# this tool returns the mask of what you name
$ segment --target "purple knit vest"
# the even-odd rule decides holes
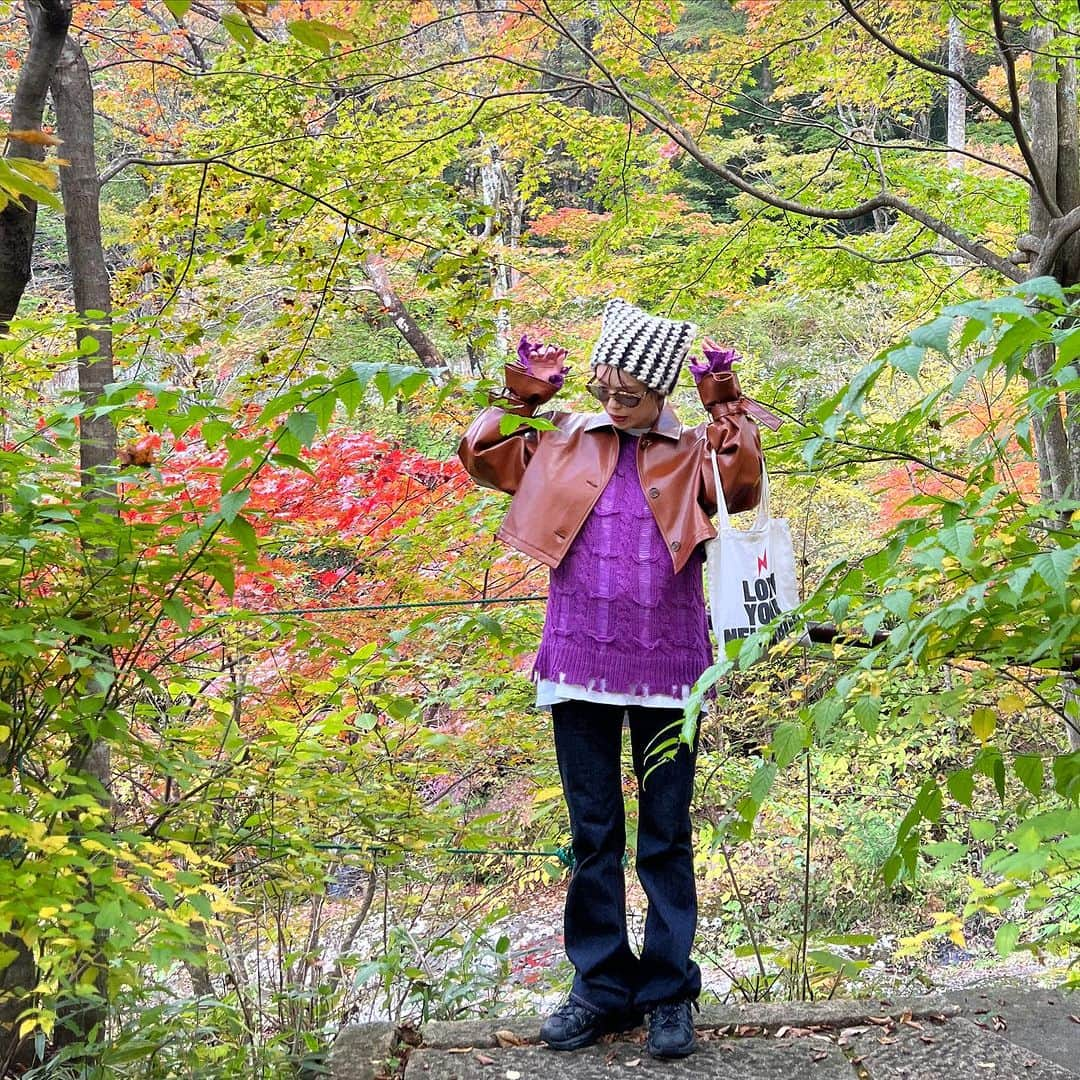
[[[552,570],[544,630],[532,677],[560,681],[595,691],[635,695],[663,694],[680,697],[713,662],[703,590],[703,554],[699,546],[680,573],[674,573],[671,557],[643,493],[636,462],[638,438],[619,433],[620,447],[616,470],[560,565]]]

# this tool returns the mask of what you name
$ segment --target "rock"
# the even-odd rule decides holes
[[[346,1026],[339,1034],[329,1055],[330,1074],[334,1080],[371,1080],[394,1071],[393,1065],[388,1064],[394,1053],[397,1043],[397,1032],[394,1024],[386,1021]]]

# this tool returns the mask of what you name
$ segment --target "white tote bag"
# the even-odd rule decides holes
[[[710,612],[713,631],[720,650],[732,639],[749,637],[763,626],[799,604],[793,547],[787,519],[770,517],[768,475],[763,461],[761,495],[753,525],[747,530],[733,528],[726,505],[714,451],[711,458],[718,499],[717,536],[706,543]],[[784,637],[790,630],[791,624],[782,619],[775,627],[774,638]]]

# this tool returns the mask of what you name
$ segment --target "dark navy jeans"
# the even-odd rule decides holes
[[[570,701],[552,705],[556,753],[571,825],[575,865],[567,893],[564,928],[566,952],[576,971],[571,997],[597,1011],[644,1010],[664,1001],[697,998],[701,987],[700,969],[689,957],[696,929],[697,908],[689,809],[693,788],[694,755],[684,743],[673,760],[659,765],[646,759],[650,744],[662,732],[678,735],[682,711]],[[623,719],[628,714],[634,771],[638,782],[639,811],[636,870],[649,902],[640,957],[630,949],[627,932],[623,859],[626,843],[621,762]]]

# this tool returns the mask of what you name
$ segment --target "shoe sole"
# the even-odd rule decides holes
[[[687,1057],[693,1054],[696,1049],[696,1038],[695,1040],[681,1047],[668,1049],[663,1051],[659,1051],[647,1046],[648,1053],[655,1059],[661,1060],[666,1059],[679,1059]]]

